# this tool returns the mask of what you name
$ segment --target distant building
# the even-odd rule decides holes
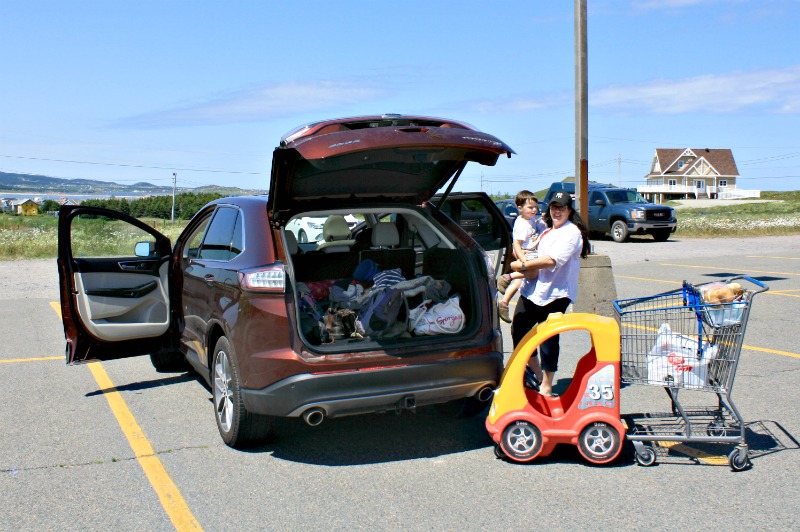
[[[640,193],[655,202],[659,203],[672,199],[699,199],[749,197],[760,197],[760,191],[750,191],[737,188],[737,180],[740,176],[731,149],[694,149],[688,148],[670,149],[658,148],[655,152],[650,171],[645,177],[646,185],[637,187]]]
[[[26,199],[16,204],[16,213],[22,215],[30,216],[34,216],[39,215],[39,205],[34,201],[30,199]]]

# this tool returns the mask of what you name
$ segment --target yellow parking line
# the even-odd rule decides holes
[[[660,446],[697,459],[705,463],[712,465],[723,465],[728,464],[728,458],[725,456],[711,454],[678,442],[662,441],[657,441],[656,443]]]
[[[87,364],[96,381],[103,391],[109,405],[148,479],[156,492],[163,507],[177,530],[202,530],[177,487],[169,476],[160,460],[155,453],[151,445],[121,396],[99,362]]]
[[[60,360],[64,360],[64,356],[53,356],[49,357],[45,357],[25,358],[12,359],[0,360],[0,363],[19,363],[26,362],[45,361]]]
[[[793,260],[800,260],[800,257],[794,257],[772,256],[745,256],[745,258],[768,259]]]
[[[769,271],[763,270],[743,269],[737,268],[737,271],[744,272],[764,274],[777,275],[786,275],[795,276],[800,275],[796,272],[789,272]],[[674,266],[683,268],[704,269],[713,269],[717,270],[720,268],[717,266],[705,266],[688,264],[663,263],[659,265],[666,266]]]
[[[627,279],[644,281],[656,283],[662,283],[671,284],[675,285],[682,286],[682,282],[665,280],[645,278],[629,276],[624,276],[614,275],[615,278]]]
[[[101,389],[115,417],[138,461],[159,498],[162,506],[166,512],[176,530],[203,530],[193,515],[185,500],[169,475],[122,397],[100,363],[96,362],[87,365]],[[57,303],[51,302],[51,307],[61,316],[60,307]]]

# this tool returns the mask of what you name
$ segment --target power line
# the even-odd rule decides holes
[[[267,172],[254,172],[227,170],[201,169],[191,168],[184,168],[160,166],[154,166],[134,164],[112,163],[55,159],[48,158],[17,156],[11,155],[0,154],[1,157],[16,159],[67,163],[106,166],[135,168],[179,171],[217,173],[239,174],[248,175],[265,175]]]

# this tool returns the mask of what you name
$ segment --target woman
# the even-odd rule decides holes
[[[564,191],[555,194],[542,217],[548,227],[540,237],[538,258],[512,262],[511,267],[514,271],[538,273],[537,279],[526,279],[520,291],[520,296],[512,322],[512,337],[515,348],[532,327],[546,320],[549,314],[559,312],[564,313],[577,296],[580,259],[587,257],[590,247],[587,230],[581,218],[572,206],[572,197]],[[530,358],[530,367],[541,383],[539,390],[541,395],[552,396],[553,377],[557,369],[560,349],[558,334],[540,345],[541,364],[536,356]]]

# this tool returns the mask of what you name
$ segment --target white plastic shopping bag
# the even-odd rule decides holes
[[[648,382],[652,384],[660,384],[684,388],[702,388],[708,385],[708,365],[714,360],[717,350],[717,346],[704,342],[698,354],[698,339],[672,332],[669,324],[663,323],[659,329],[655,344],[647,355]]]
[[[460,300],[458,295],[454,295],[445,301],[434,305],[426,309],[425,303],[413,309],[409,313],[409,328],[414,334],[419,335],[453,334],[459,332],[463,329],[465,316],[460,307]]]

